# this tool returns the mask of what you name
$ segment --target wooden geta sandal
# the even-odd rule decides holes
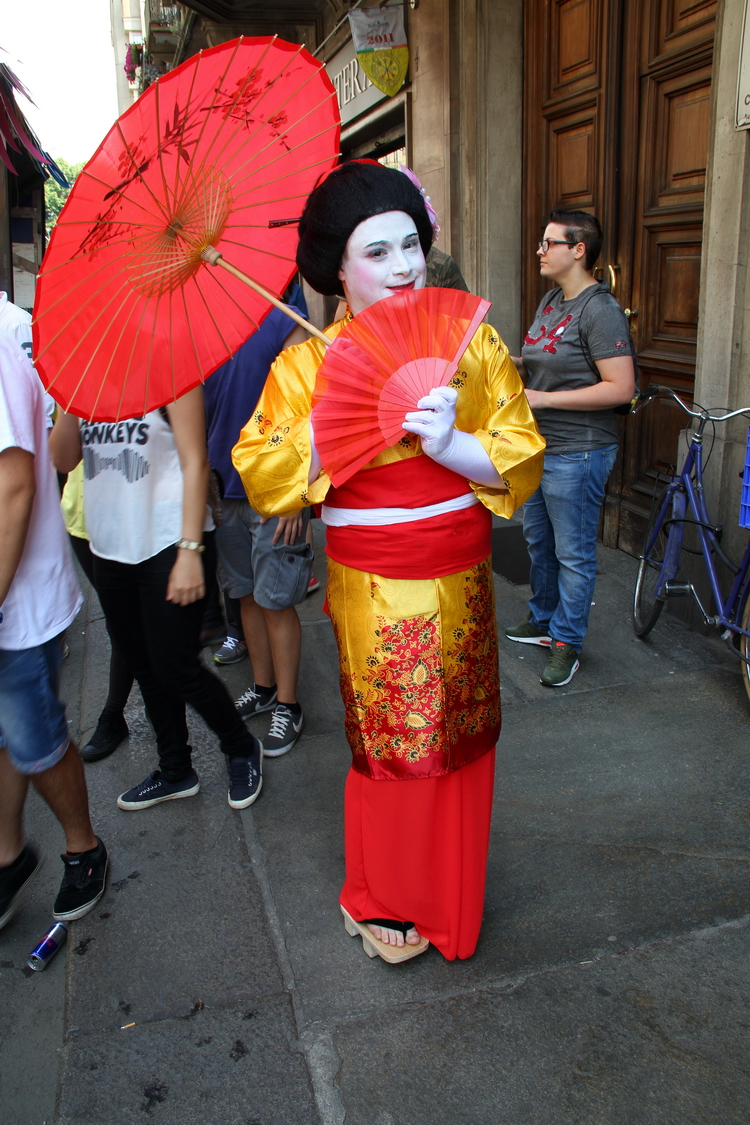
[[[364,952],[371,958],[378,956],[385,961],[393,964],[402,962],[417,956],[426,951],[429,946],[429,942],[425,937],[420,937],[420,942],[415,945],[393,946],[380,941],[369,929],[366,922],[357,922],[349,914],[342,905],[341,910],[344,917],[345,929],[350,936],[361,935]],[[372,919],[370,923],[379,925],[385,928],[400,930],[405,934],[413,925],[385,919]]]

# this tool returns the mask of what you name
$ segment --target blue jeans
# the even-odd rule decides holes
[[[64,638],[58,636],[41,645],[22,650],[0,650],[0,747],[5,747],[13,767],[20,773],[28,775],[43,772],[53,767],[66,753],[70,740],[64,702],[58,699]]]
[[[587,627],[596,576],[596,540],[599,515],[607,479],[616,460],[617,445],[589,451],[561,454],[545,454],[541,486],[523,506],[523,527],[531,561],[530,581],[532,592],[530,604],[532,626],[580,652]]]

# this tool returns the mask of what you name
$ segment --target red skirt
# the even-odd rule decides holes
[[[444,776],[403,781],[375,781],[351,769],[348,775],[345,793],[346,878],[340,897],[341,904],[357,922],[373,917],[415,922],[416,927],[448,960],[473,956],[482,921],[496,754],[494,748],[475,761]]]

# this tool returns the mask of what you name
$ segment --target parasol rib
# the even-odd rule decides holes
[[[260,326],[258,322],[250,314],[235,296],[228,286],[224,284],[223,279],[217,274],[212,277],[224,294],[228,302],[230,302],[245,319],[250,322],[253,327],[253,331],[257,331]]]
[[[283,152],[274,154],[265,164],[256,167],[253,174],[257,175],[278,161],[288,159],[290,155],[304,146],[312,143],[325,134],[326,130],[322,130],[317,133],[309,135],[302,140],[286,148]],[[299,119],[300,124],[304,122],[306,118],[316,113],[336,96],[332,94],[313,107]],[[239,173],[249,166],[255,166],[255,160],[248,160],[243,164],[238,166],[232,173],[234,178],[238,178]],[[271,149],[279,138],[273,137],[256,153],[259,156]],[[267,181],[272,183],[277,181]]]
[[[249,286],[313,335],[322,341],[328,347],[332,341],[326,335],[263,287],[224,259],[221,253],[209,245],[201,252],[201,258],[213,266],[219,265],[235,277]]]

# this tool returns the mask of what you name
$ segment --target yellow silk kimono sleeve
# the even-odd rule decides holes
[[[273,364],[254,413],[243,429],[232,453],[233,462],[241,478],[251,507],[263,516],[290,515],[309,505],[320,502],[330,486],[330,479],[323,471],[315,482],[308,484],[311,456],[309,416],[317,371],[323,359],[325,345],[313,338],[304,343],[285,349]],[[327,331],[333,338],[342,328],[338,323]]]
[[[495,514],[509,518],[539,486],[541,479],[545,442],[538,430],[516,368],[503,341],[490,325],[481,325],[459,364],[459,369],[450,384],[458,390],[456,428],[475,435],[486,451],[509,491],[505,493],[469,481],[479,500]]]

